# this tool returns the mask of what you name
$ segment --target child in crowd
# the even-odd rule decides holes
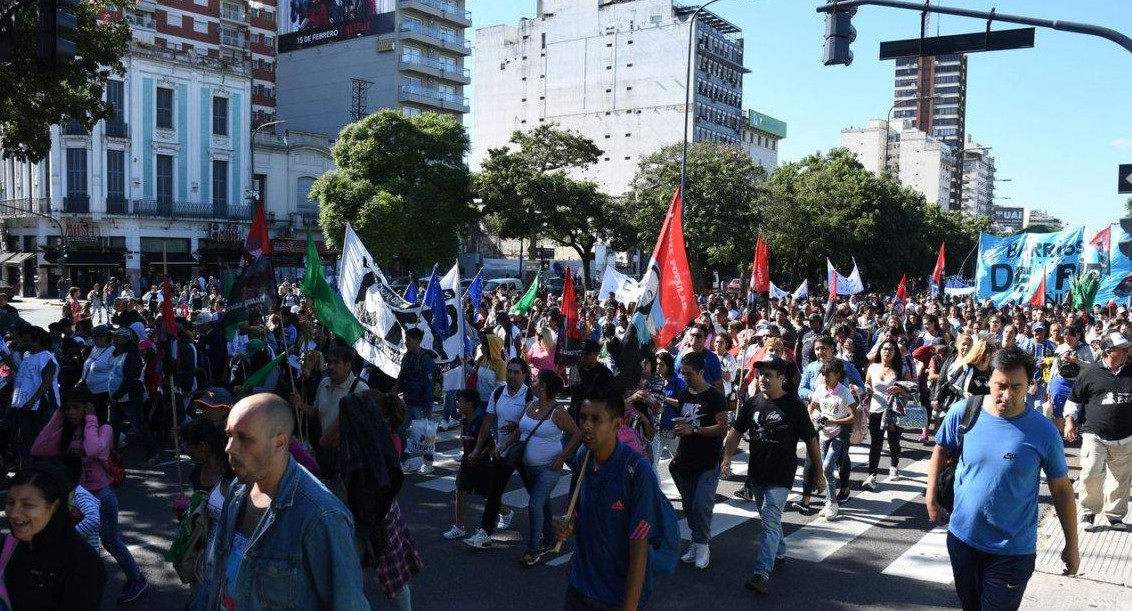
[[[463,453],[456,478],[455,509],[455,522],[451,529],[443,535],[446,540],[457,540],[466,537],[465,520],[466,498],[469,493],[482,495],[486,494],[489,475],[489,459],[485,458],[475,461],[469,458],[474,450],[485,415],[477,409],[480,404],[479,392],[474,388],[457,392],[457,400],[461,424],[461,437]],[[493,448],[488,445],[482,456],[491,456]],[[489,435],[487,443],[493,445]]]

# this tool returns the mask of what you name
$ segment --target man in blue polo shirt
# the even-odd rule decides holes
[[[558,521],[555,525],[556,538],[562,542],[572,534],[577,536],[576,549],[569,568],[569,583],[564,607],[567,611],[629,609],[645,608],[652,587],[649,560],[649,539],[657,533],[661,519],[657,502],[664,501],[655,472],[647,460],[628,446],[618,443],[616,432],[624,411],[622,396],[611,390],[603,389],[592,392],[583,403],[580,412],[580,426],[586,448],[578,451],[573,463],[575,470],[586,469],[576,509],[570,522]]]
[[[690,346],[678,354],[674,365],[674,369],[683,381],[683,376],[680,372],[682,362],[685,356],[693,353],[703,355],[704,363],[703,371],[705,380],[708,384],[716,387],[722,393],[724,389],[722,374],[722,366],[718,357],[710,350],[706,348],[707,329],[701,325],[692,325],[687,332],[692,341]]]
[[[993,356],[989,395],[958,402],[950,409],[938,431],[928,475],[926,503],[931,520],[949,524],[947,544],[958,596],[965,611],[1018,609],[1036,560],[1038,501],[1041,474],[1044,470],[1066,543],[1062,553],[1066,574],[1076,574],[1079,562],[1074,495],[1059,434],[1051,422],[1040,413],[1026,407],[1026,394],[1036,367],[1033,355],[1016,347],[998,350]],[[941,470],[957,449],[961,449],[955,472],[953,510],[950,515],[937,503],[936,484]],[[960,442],[960,428],[968,400],[980,400],[980,411]]]

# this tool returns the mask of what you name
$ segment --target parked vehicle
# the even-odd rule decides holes
[[[498,278],[489,280],[484,283],[484,289],[485,293],[491,293],[502,287],[508,295],[514,292],[524,292],[524,287],[523,282],[516,278]]]

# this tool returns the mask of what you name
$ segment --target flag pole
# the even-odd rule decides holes
[[[578,478],[564,517],[565,520],[570,521],[578,502],[581,488],[587,471],[586,467],[591,454],[590,450],[587,449],[580,467],[581,471]],[[554,553],[560,553],[563,541],[557,541],[554,548]]]
[[[177,435],[178,421],[177,399],[173,382],[173,375],[165,375],[167,391],[170,403],[171,421],[171,437],[173,438],[178,480],[179,498],[185,498],[183,469],[179,436]],[[172,284],[169,278],[168,271],[167,242],[163,241],[162,245],[163,249],[162,258],[164,281],[164,285],[169,287],[169,294],[168,299],[172,299]],[[168,339],[167,349],[172,350],[176,347],[176,337]],[[171,354],[171,358],[175,364],[179,364],[178,354]],[[170,303],[170,311],[172,311],[172,303]]]

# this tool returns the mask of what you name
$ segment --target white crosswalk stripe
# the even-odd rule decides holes
[[[883,570],[882,574],[898,576],[919,580],[945,584],[953,583],[953,575],[947,550],[947,526],[941,526],[934,529],[920,539],[916,544],[909,548],[895,561]]]

